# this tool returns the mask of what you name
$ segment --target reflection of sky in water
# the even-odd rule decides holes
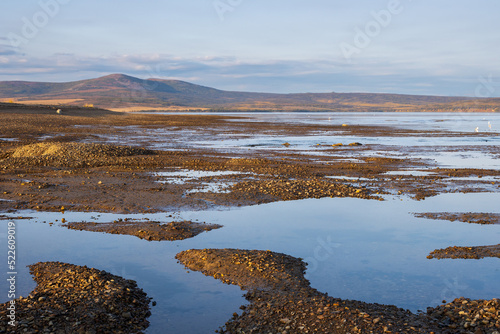
[[[437,146],[491,146],[500,144],[500,136],[488,137],[477,136],[455,137],[376,137],[354,136],[328,135],[319,134],[312,136],[278,136],[274,135],[262,136],[253,136],[249,138],[229,138],[223,139],[215,137],[210,140],[202,140],[193,142],[189,144],[194,147],[229,148],[249,148],[253,147],[260,148],[278,148],[282,149],[284,143],[290,144],[289,149],[300,150],[311,150],[312,146],[323,145],[330,146],[339,143],[346,145],[355,142],[359,142],[363,144],[373,144],[389,146],[409,147],[418,146],[430,147]],[[318,147],[322,150],[326,147]]]
[[[398,170],[396,171],[392,171],[384,173],[384,175],[402,175],[421,176],[426,176],[435,175],[435,173],[434,172],[418,170]]]
[[[25,265],[40,261],[62,261],[99,268],[137,281],[159,304],[153,308],[151,334],[167,331],[180,332],[204,332],[215,329],[229,319],[244,301],[239,288],[227,286],[199,273],[186,274],[181,265],[176,263],[174,257],[177,252],[192,248],[233,248],[271,250],[304,258],[309,264],[307,275],[314,287],[332,296],[388,304],[392,304],[415,311],[462,295],[471,298],[491,298],[499,296],[500,271],[497,265],[498,259],[469,260],[429,260],[425,257],[434,249],[457,245],[480,245],[497,244],[500,236],[499,226],[484,226],[454,222],[415,218],[411,212],[493,212],[498,212],[499,194],[446,194],[420,201],[392,199],[383,202],[344,198],[282,202],[225,211],[183,212],[174,215],[178,218],[223,224],[224,228],[204,233],[195,238],[176,242],[146,242],[135,237],[76,231],[31,221],[17,221],[20,289],[24,296],[32,287]],[[120,218],[147,218],[169,222],[168,213],[141,215],[121,215],[86,213],[49,213],[23,212],[14,215],[37,216],[39,221],[52,222],[63,217],[69,221],[93,221],[108,222]],[[4,289],[6,282],[1,282],[0,288]]]
[[[210,115],[220,115],[242,117],[246,117],[248,122],[273,122],[289,124],[338,125],[344,124],[353,125],[368,125],[389,126],[404,129],[431,130],[462,132],[475,132],[477,127],[480,132],[495,133],[500,133],[500,113],[433,113],[411,112],[405,113],[386,112],[380,113],[364,112],[280,112],[278,113],[210,113]],[[199,115],[199,113],[184,113],[189,114]],[[160,114],[173,114],[168,112]],[[233,120],[237,122],[242,120]]]
[[[243,121],[252,122],[264,121],[269,122],[297,124],[340,125],[338,124],[391,126],[408,129],[462,132],[469,134],[465,136],[424,137],[420,136],[401,137],[383,136],[342,136],[336,131],[319,132],[309,136],[299,136],[235,134],[228,132],[215,133],[209,129],[199,128],[195,129],[145,128],[135,126],[125,127],[116,127],[116,129],[128,134],[95,135],[106,142],[124,145],[136,145],[165,150],[212,149],[225,153],[240,153],[257,152],[263,154],[274,151],[321,156],[336,155],[343,155],[350,159],[376,155],[397,157],[406,156],[433,160],[442,167],[471,168],[500,168],[500,157],[482,152],[491,148],[496,149],[500,144],[500,114],[496,113],[485,114],[467,113],[268,113],[236,114],[224,113],[223,115],[248,117]],[[362,147],[346,147],[352,141],[373,146],[367,150]],[[455,149],[463,149],[465,153],[450,153],[448,147]],[[411,149],[413,153],[401,152],[402,148]],[[342,143],[344,146],[332,148],[332,144]],[[473,135],[477,126],[480,133]],[[283,146],[289,142],[289,147]]]
[[[218,139],[191,142],[194,147],[212,148],[227,152],[244,152],[249,150],[268,151],[284,150],[295,153],[321,156],[336,155],[343,155],[353,158],[367,156],[385,156],[418,158],[434,160],[437,164],[445,167],[468,168],[489,168],[496,169],[500,168],[500,159],[494,155],[470,149],[467,147],[482,147],[486,149],[500,145],[500,136],[490,137],[371,137],[347,136],[329,136],[320,135],[316,136],[299,136],[295,137],[285,136],[261,136],[249,138],[217,140]],[[363,146],[351,147],[346,145],[357,141],[365,145],[377,145],[377,150],[364,150]],[[447,152],[447,147],[463,149],[463,152]],[[341,143],[345,146],[332,148],[335,143]],[[414,152],[399,151],[403,148],[409,148]],[[287,148],[283,147],[284,142],[291,144]]]
[[[230,171],[201,171],[180,169],[175,171],[161,172],[157,172],[153,173],[153,175],[160,178],[159,183],[181,184],[185,184],[186,182],[196,180],[201,178],[222,176],[242,174],[240,172]],[[195,192],[203,191],[205,192],[212,191],[219,192],[230,185],[226,182],[213,182],[212,184],[206,183],[202,183],[204,189],[192,191]]]
[[[424,137],[420,136],[400,137],[341,136],[337,131],[319,132],[310,136],[252,135],[248,134],[214,133],[205,129],[172,131],[164,128],[144,129],[137,127],[119,127],[123,131],[133,134],[124,141],[124,135],[100,135],[105,141],[121,144],[145,145],[155,149],[178,150],[193,148],[213,149],[226,153],[239,153],[275,151],[285,150],[286,152],[321,156],[341,154],[351,159],[376,155],[397,157],[402,156],[435,160],[436,164],[446,167],[469,168],[500,168],[499,157],[479,151],[498,147],[500,143],[500,114],[442,113],[278,113],[255,113],[253,114],[223,114],[246,116],[248,122],[263,121],[280,123],[332,125],[349,124],[392,126],[409,129],[469,132],[468,136]],[[365,145],[377,146],[375,150],[346,147],[351,142],[359,142]],[[447,152],[447,146],[456,149],[463,149],[464,153]],[[412,153],[400,152],[402,148],[412,149]],[[476,135],[471,135],[477,126],[481,132]],[[330,146],[341,142],[344,146],[334,148]],[[284,147],[285,142],[291,145]]]
[[[500,159],[487,153],[470,151],[472,152],[437,152],[433,155],[428,153],[412,155],[413,158],[434,159],[438,165],[443,167],[458,168],[468,168],[491,169],[500,169]]]
[[[372,125],[391,126],[404,129],[433,130],[469,132],[475,132],[476,127],[482,132],[500,132],[500,113],[396,113],[392,112],[382,113],[358,113],[354,112],[338,113],[322,113],[268,113],[242,114],[235,113],[229,115],[250,117],[252,121],[260,121],[285,123],[294,124],[311,124],[326,125],[330,124],[337,125],[343,124],[354,125]]]

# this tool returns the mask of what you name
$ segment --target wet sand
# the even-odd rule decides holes
[[[85,211],[127,213],[158,212],[170,210],[204,210],[210,208],[252,205],[277,201],[327,197],[352,197],[379,200],[383,194],[406,196],[419,200],[445,192],[474,192],[498,190],[500,185],[479,178],[450,183],[453,177],[476,176],[500,176],[500,171],[493,169],[444,169],[425,159],[411,158],[411,148],[400,147],[400,157],[360,155],[353,159],[346,158],[355,150],[366,153],[379,151],[378,145],[348,145],[325,147],[318,144],[307,153],[298,153],[284,141],[277,150],[265,151],[245,149],[236,153],[201,147],[175,147],[171,149],[157,149],[151,135],[141,139],[137,134],[167,129],[174,135],[191,131],[202,139],[207,136],[286,135],[312,136],[319,131],[334,131],[346,136],[393,136],[446,137],[454,134],[439,132],[397,129],[383,126],[301,125],[253,122],[235,116],[122,114],[105,111],[70,108],[58,116],[52,107],[16,107],[1,105],[0,174],[0,212],[13,212],[23,209],[43,211]],[[302,275],[306,267],[300,260],[281,254],[241,251],[213,250],[200,259],[197,252],[191,259],[179,255],[185,264],[248,290],[247,298],[252,302],[242,315],[228,322],[224,331],[236,333],[241,326],[249,332],[274,331],[291,332],[298,331],[342,333],[351,332],[406,332],[467,333],[480,328],[485,333],[494,333],[493,329],[498,330],[498,301],[454,302],[428,311],[431,316],[416,315],[396,307],[335,299],[312,289]],[[143,224],[73,225],[76,229],[102,230],[110,233],[131,234],[149,240],[171,240],[167,236],[162,239],[159,223],[149,222]],[[182,182],[164,182],[158,172],[175,172],[180,169],[199,171],[234,171],[240,174],[208,176]],[[389,175],[385,173],[414,168],[424,169],[433,172],[427,175]],[[198,191],[203,183],[224,183],[232,185],[225,191]],[[481,324],[487,306],[496,310],[496,321]],[[318,155],[318,149],[328,150],[329,156]],[[499,154],[496,148],[487,147],[488,153]],[[356,182],[331,177],[359,178]],[[120,138],[120,143],[109,143],[109,138]],[[458,311],[447,316],[445,311],[450,308]],[[241,270],[241,263],[253,262]],[[471,321],[457,310],[466,312]]]

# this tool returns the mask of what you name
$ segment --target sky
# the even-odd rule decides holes
[[[496,0],[471,1],[455,0],[426,1],[422,0],[281,0],[119,0],[3,0],[0,4],[0,81],[11,80],[61,82],[89,79],[115,73],[121,73],[141,78],[177,79],[225,90],[283,93],[318,92],[363,92],[486,97],[500,97],[500,2]]]

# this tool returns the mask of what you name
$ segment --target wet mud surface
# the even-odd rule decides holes
[[[407,147],[395,141],[391,149],[376,144],[361,142],[356,146],[349,137],[341,146],[336,139],[330,143],[316,142],[301,150],[285,136],[303,136],[311,139],[318,135],[327,135],[407,138],[434,138],[438,141],[451,136],[469,137],[475,134],[399,129],[387,126],[282,124],[274,122],[249,122],[243,117],[212,115],[176,115],[122,114],[95,109],[67,108],[63,115],[57,115],[52,107],[15,107],[0,104],[0,213],[14,213],[18,210],[132,213],[195,210],[252,205],[288,200],[329,197],[350,197],[379,200],[383,194],[422,200],[443,193],[498,192],[500,171],[494,168],[446,168],[427,158],[417,155],[442,150],[466,154],[461,148],[436,145],[429,147]],[[178,259],[188,267],[247,290],[246,298],[251,302],[240,315],[236,314],[220,331],[230,333],[293,332],[364,333],[493,333],[500,331],[498,300],[485,301],[460,299],[436,308],[429,308],[427,314],[414,314],[397,307],[332,298],[311,288],[303,275],[305,264],[299,259],[273,252],[230,250],[193,250],[178,254]],[[132,283],[89,268],[56,263],[32,266],[38,286],[34,293],[37,297],[19,300],[18,318],[28,323],[20,323],[19,330],[33,326],[55,332],[92,333],[93,325],[103,326],[96,333],[139,332],[147,328],[148,298]],[[174,240],[170,237],[191,236],[214,225],[196,225],[174,222],[170,226],[152,222],[123,221],[116,223],[70,223],[69,228],[133,235],[146,240]],[[179,171],[236,172],[231,174],[203,176],[180,182],[160,175]],[[274,146],[260,149],[259,144],[247,143],[246,138],[259,136],[275,138]],[[473,222],[491,221],[492,217],[469,215],[453,216],[445,214],[438,219],[467,219]],[[491,145],[476,147],[479,152],[499,158],[499,148]],[[474,255],[498,253],[498,246],[474,247]],[[237,143],[226,148],[222,145],[231,140]],[[470,255],[471,249],[458,253]],[[221,144],[211,147],[211,140]],[[44,307],[53,298],[50,308]]]
[[[228,284],[235,284],[248,291],[245,297],[251,303],[247,306],[242,306],[242,314],[236,313],[219,332],[224,333],[265,333],[270,332],[293,333],[496,333],[500,326],[500,303],[497,299],[489,300],[473,300],[460,298],[435,308],[428,308],[426,313],[414,314],[406,310],[392,306],[337,299],[322,293],[310,287],[309,283],[303,275],[307,266],[302,260],[283,254],[266,251],[231,249],[204,249],[202,250],[188,250],[177,254],[176,258],[190,270],[200,271],[206,275],[211,276]]]
[[[30,270],[37,284],[36,288],[26,297],[15,299],[13,305],[9,302],[2,304],[0,312],[1,317],[0,330],[3,333],[143,333],[149,324],[147,319],[151,313],[149,309],[150,299],[142,289],[137,286],[136,282],[129,280],[95,269],[57,262],[44,262],[31,265]],[[6,320],[12,312],[7,308],[15,306],[15,319],[19,323],[15,326],[9,325]]]
[[[70,229],[97,232],[103,232],[112,234],[131,235],[150,241],[166,241],[182,240],[194,237],[200,233],[223,227],[221,225],[201,223],[187,221],[166,223],[150,221],[146,222],[142,221],[136,221],[126,220],[109,223],[77,222],[73,222],[63,225]]]

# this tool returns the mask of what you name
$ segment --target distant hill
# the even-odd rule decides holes
[[[278,94],[225,91],[177,80],[141,79],[121,74],[114,74],[99,78],[65,83],[47,83],[41,82],[7,81],[0,82],[0,101],[27,103],[85,105],[122,111],[145,110],[230,110],[243,111],[252,110],[293,111],[303,110],[312,111],[500,111],[500,99],[479,99],[459,97],[422,96],[412,95],[356,93],[324,93]]]

